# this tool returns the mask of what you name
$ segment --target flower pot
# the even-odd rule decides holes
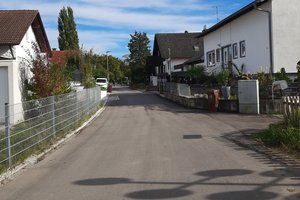
[[[229,99],[231,95],[231,87],[229,86],[222,86],[221,89],[222,97],[223,95],[224,99]]]

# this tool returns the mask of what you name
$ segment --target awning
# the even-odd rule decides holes
[[[195,64],[204,63],[204,59],[203,56],[197,56],[193,57],[189,59],[182,64],[186,65],[190,65]]]
[[[185,65],[186,64],[178,64],[180,65],[176,65],[175,64],[174,69],[181,69],[182,70]]]

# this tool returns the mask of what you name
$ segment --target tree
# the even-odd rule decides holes
[[[77,32],[76,27],[76,25],[73,14],[73,11],[71,7],[67,7],[67,10],[64,6],[60,11],[58,19],[58,27],[59,35],[58,39],[59,47],[60,50],[78,50],[79,48],[79,41]]]
[[[95,80],[93,76],[93,63],[94,54],[92,49],[88,51],[84,51],[82,50],[80,62],[80,66],[82,75],[82,82],[84,87],[86,88],[90,88],[95,86]]]
[[[49,57],[46,53],[41,53],[39,49],[38,44],[34,43],[32,45],[33,52],[27,51],[27,55],[28,59],[23,58],[20,66],[21,74],[21,83],[22,95],[27,95],[22,97],[23,100],[37,99],[50,96],[55,95],[63,94],[71,91],[69,80],[65,72],[65,67],[58,63],[49,63]],[[28,77],[26,71],[28,69],[31,71],[32,77]]]
[[[128,44],[130,54],[129,55],[129,64],[131,71],[131,80],[133,84],[138,83],[145,83],[147,79],[146,61],[148,56],[150,56],[150,47],[149,45],[150,41],[147,36],[146,33],[136,32],[132,35],[131,36],[130,34],[131,38]]]

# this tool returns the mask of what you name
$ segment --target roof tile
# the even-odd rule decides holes
[[[19,44],[22,40],[29,27],[33,22],[39,11],[35,10],[0,10],[0,44],[14,45]]]

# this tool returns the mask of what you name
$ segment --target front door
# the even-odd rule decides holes
[[[3,123],[5,119],[5,103],[9,103],[8,83],[8,68],[6,67],[0,67],[0,101],[0,122]]]

